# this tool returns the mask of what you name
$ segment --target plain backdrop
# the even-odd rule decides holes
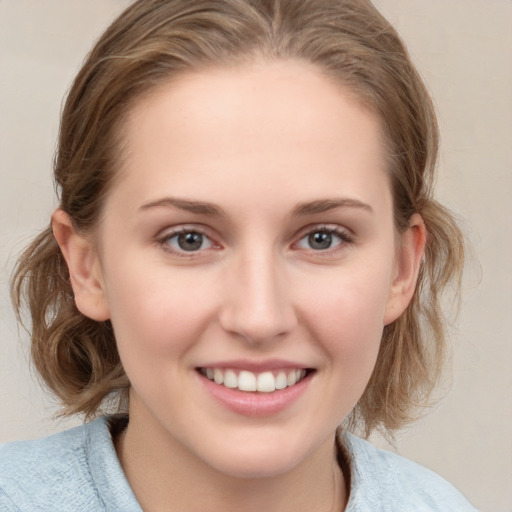
[[[512,228],[512,1],[506,0],[375,0],[376,4],[398,28],[432,93],[439,115],[442,139],[437,196],[458,213],[481,268],[480,277],[473,262],[466,277],[461,315],[452,329],[453,372],[441,391],[447,396],[425,418],[399,435],[395,450],[431,468],[447,478],[484,512],[512,512]],[[8,295],[8,280],[18,253],[39,230],[46,226],[56,203],[50,175],[62,99],[88,49],[115,15],[128,4],[127,0],[0,0],[0,438],[0,442],[41,436],[62,429],[80,420],[52,421],[56,404],[41,391],[27,359],[27,335],[17,328]],[[382,439],[375,438],[376,444],[385,445]]]

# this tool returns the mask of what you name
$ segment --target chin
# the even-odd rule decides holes
[[[257,458],[253,457],[249,458],[238,457],[234,460],[224,461],[219,461],[216,465],[215,469],[225,475],[233,478],[248,479],[255,479],[274,478],[288,473],[298,466],[298,461],[294,460],[293,461],[280,459],[276,460],[267,458],[263,461],[261,456]]]
[[[243,444],[234,443],[220,452],[219,444],[212,450],[208,450],[209,454],[203,453],[203,461],[221,473],[234,478],[251,479],[273,478],[291,472],[309,458],[310,454],[304,449],[304,444],[300,444],[299,448],[280,442],[270,442],[264,443],[246,440]]]

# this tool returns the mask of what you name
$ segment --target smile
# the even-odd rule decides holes
[[[301,368],[273,371],[265,371],[260,373],[256,373],[246,370],[239,371],[232,369],[208,368],[199,368],[199,372],[209,380],[230,389],[237,389],[241,391],[250,392],[272,393],[295,385],[304,379],[308,373],[308,370]]]

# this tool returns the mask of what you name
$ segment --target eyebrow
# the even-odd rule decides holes
[[[292,215],[295,216],[299,216],[323,213],[332,210],[342,208],[351,208],[362,209],[372,213],[373,209],[370,205],[356,199],[346,198],[333,198],[331,199],[327,199],[317,200],[309,202],[301,203],[294,208]]]
[[[224,215],[224,211],[219,207],[210,203],[169,197],[165,197],[145,204],[140,207],[141,210],[145,210],[156,207],[173,207],[185,211],[196,214],[210,216],[219,217]]]
[[[291,215],[295,217],[322,213],[336,209],[345,208],[353,208],[366,210],[371,213],[373,210],[370,205],[356,199],[346,198],[335,198],[331,199],[324,199],[301,203],[296,206]],[[141,211],[157,207],[172,207],[195,214],[216,217],[226,216],[223,209],[211,203],[198,201],[166,197],[145,204],[140,207]]]

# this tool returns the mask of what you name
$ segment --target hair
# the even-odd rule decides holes
[[[391,434],[414,418],[419,406],[427,405],[442,370],[446,348],[446,329],[440,301],[442,291],[453,282],[459,291],[464,257],[464,239],[451,213],[433,199],[434,173],[438,149],[438,130],[432,101],[397,32],[368,0],[163,0],[138,0],[128,7],[104,33],[86,59],[70,90],[62,114],[58,147],[54,163],[54,175],[61,209],[69,215],[77,231],[93,233],[99,222],[103,204],[121,162],[124,122],[135,102],[146,93],[180,75],[214,66],[231,66],[260,58],[276,60],[294,59],[311,63],[351,92],[381,118],[389,155],[388,167],[394,204],[394,218],[398,232],[404,232],[413,213],[421,214],[427,230],[427,243],[419,274],[417,288],[409,306],[399,319],[385,327],[376,366],[364,393],[344,425],[362,427],[367,436],[375,429]],[[35,367],[48,387],[62,402],[64,414],[84,413],[87,418],[101,413],[110,398],[122,402],[131,386],[120,361],[110,321],[96,322],[81,314],[75,305],[67,266],[49,227],[36,238],[19,259],[12,281],[12,298],[20,321],[27,305],[31,320],[31,354]]]

